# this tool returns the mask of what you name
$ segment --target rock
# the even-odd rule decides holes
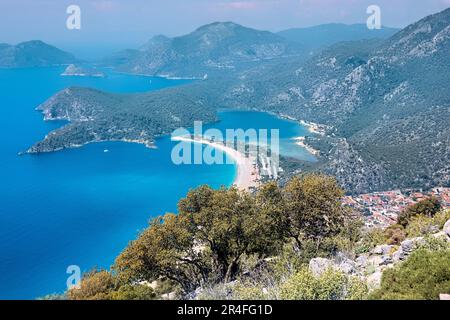
[[[378,267],[382,261],[383,261],[381,256],[377,255],[373,256],[370,256],[368,259],[368,265],[375,266],[373,267]]]
[[[423,237],[418,237],[416,238],[408,239],[404,241],[401,244],[402,251],[409,254],[410,253],[417,248],[419,244],[423,243]]]
[[[403,259],[400,259],[404,257],[403,252],[400,246],[399,250],[396,251],[392,256],[393,262],[395,263],[400,261],[401,260]]]
[[[443,232],[449,237],[450,237],[450,218],[445,224],[443,228]]]
[[[373,254],[384,255],[386,255],[390,253],[392,249],[392,246],[390,245],[378,245],[380,246],[376,246],[372,251]]]
[[[432,235],[435,238],[442,238],[443,240],[447,240],[447,242],[450,242],[450,237],[448,237],[444,231],[443,231],[436,233]]]
[[[164,300],[175,300],[176,296],[176,292],[169,292],[171,293],[164,294],[160,297]]]
[[[450,300],[450,294],[440,294],[440,300]]]
[[[429,232],[429,233],[433,234],[438,232],[440,231],[439,226],[435,225],[431,226],[430,225]]]
[[[381,258],[381,261],[379,263],[380,266],[385,266],[389,264],[392,264],[393,262],[393,258],[391,256],[387,255],[383,255]]]
[[[398,251],[394,253],[393,258],[394,261],[405,260],[414,250],[418,248],[418,246],[424,242],[424,238],[422,237],[416,237],[418,238],[413,238],[405,240],[402,242],[400,247]]]
[[[381,271],[377,271],[367,277],[367,284],[368,286],[371,290],[379,288],[381,285],[382,273]]]
[[[337,268],[342,272],[348,274],[353,274],[357,273],[356,263],[353,261],[349,259],[344,259],[346,260],[341,261]]]
[[[365,268],[367,266],[368,262],[368,256],[367,254],[363,254],[356,258],[355,262],[358,267]]]
[[[326,271],[331,268],[334,268],[334,264],[332,260],[324,258],[315,258],[311,260],[310,261],[309,265],[309,269],[313,274],[315,276],[319,276]]]

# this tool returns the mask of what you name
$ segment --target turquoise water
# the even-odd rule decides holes
[[[31,299],[51,293],[64,291],[67,277],[66,270],[69,265],[79,265],[82,271],[87,271],[95,266],[107,268],[113,263],[115,256],[144,228],[151,217],[175,210],[178,199],[184,196],[189,189],[207,183],[215,188],[231,185],[236,173],[234,165],[205,165],[175,166],[169,157],[174,144],[168,137],[157,140],[157,149],[148,149],[141,145],[116,142],[91,144],[84,147],[47,154],[18,156],[17,153],[25,149],[63,123],[42,121],[42,115],[33,109],[59,90],[72,85],[92,87],[111,92],[137,92],[153,90],[187,82],[180,80],[169,80],[111,73],[105,78],[59,77],[64,68],[36,68],[32,69],[0,70],[0,140],[0,299]],[[266,114],[254,112],[223,112],[219,115],[223,121],[207,127],[228,128],[279,128],[282,139],[282,144],[288,153],[292,152],[299,157],[311,158],[304,150],[294,145],[290,137],[305,134],[305,129],[292,122],[278,119]]]

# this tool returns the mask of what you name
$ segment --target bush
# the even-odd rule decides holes
[[[433,233],[437,231],[442,229],[444,225],[450,218],[450,210],[441,211],[432,217],[424,216],[416,216],[411,218],[406,228],[406,232],[409,237],[417,237]]]
[[[67,298],[70,300],[108,300],[110,292],[115,289],[115,282],[112,275],[108,271],[102,270],[101,271],[93,270],[93,271],[86,273],[81,281],[79,288],[73,288],[67,291]]]
[[[373,229],[369,229],[364,232],[360,241],[359,240],[359,245],[355,250],[357,254],[369,252],[371,249],[379,245],[387,243],[386,242],[386,236],[384,230],[381,228],[375,228]]]
[[[398,223],[404,227],[408,225],[411,219],[416,216],[421,216],[432,217],[442,209],[440,201],[435,197],[431,197],[421,201],[407,208],[399,214],[398,219]]]
[[[146,285],[125,285],[121,287],[116,291],[114,291],[109,294],[109,298],[112,300],[153,300],[157,298],[156,294],[152,288]]]
[[[238,300],[267,300],[269,299],[269,295],[265,292],[264,292],[262,287],[256,286],[246,286],[239,284],[234,288],[233,295],[233,299]]]
[[[400,245],[400,243],[406,239],[406,233],[403,226],[398,224],[396,224],[388,227],[384,232],[385,237],[386,241],[385,242],[390,245]]]
[[[348,276],[342,273],[331,269],[325,272],[321,276],[316,277],[305,267],[289,279],[281,286],[280,293],[281,299],[288,300],[355,300],[364,299],[367,293],[367,286],[358,278]]]
[[[417,250],[411,255],[407,261],[391,269],[386,270],[383,274],[382,279],[381,288],[372,293],[370,297],[373,299],[398,300],[427,300],[438,299],[440,293],[450,293],[450,248],[445,250],[433,251],[422,249]]]

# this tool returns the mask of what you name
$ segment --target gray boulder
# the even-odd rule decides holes
[[[408,239],[402,242],[401,244],[401,248],[403,251],[404,252],[409,254],[410,253],[416,249],[417,249],[420,244],[424,241],[423,237],[418,237],[416,238]]]
[[[367,277],[366,279],[367,283],[367,285],[371,290],[376,289],[378,289],[381,285],[382,276],[382,272],[381,271],[377,271]]]
[[[393,258],[389,255],[384,255],[381,257],[381,261],[379,263],[380,266],[385,266],[393,263]]]
[[[323,273],[327,271],[328,269],[333,268],[335,267],[334,263],[332,260],[324,258],[315,258],[311,260],[310,259],[309,268],[311,272],[312,272],[315,277],[319,276]]]
[[[390,245],[378,245],[380,246],[376,246],[372,251],[373,254],[383,255],[387,255],[391,252],[392,246]]]
[[[361,268],[365,268],[367,266],[368,262],[368,256],[367,254],[363,254],[359,256],[355,260],[357,267]]]
[[[340,271],[347,274],[353,274],[357,273],[357,267],[355,262],[349,259],[345,259],[340,262],[337,268]]]
[[[448,237],[450,237],[450,220],[448,220],[445,224],[443,230]]]

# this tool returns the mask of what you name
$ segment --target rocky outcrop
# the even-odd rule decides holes
[[[450,220],[446,222],[443,229],[443,233],[444,231],[445,233],[449,238],[450,236]]]
[[[385,269],[391,268],[405,260],[416,250],[426,243],[425,237],[417,237],[404,240],[399,246],[391,245],[380,245],[375,247],[368,253],[361,254],[353,260],[348,258],[341,254],[331,259],[323,258],[315,258],[310,261],[309,266],[310,271],[316,276],[319,276],[329,269],[333,269],[349,275],[357,276],[365,280],[370,289],[377,289],[381,284],[382,275]],[[432,234],[433,237],[445,239],[450,244],[450,219],[444,226],[443,231]]]

